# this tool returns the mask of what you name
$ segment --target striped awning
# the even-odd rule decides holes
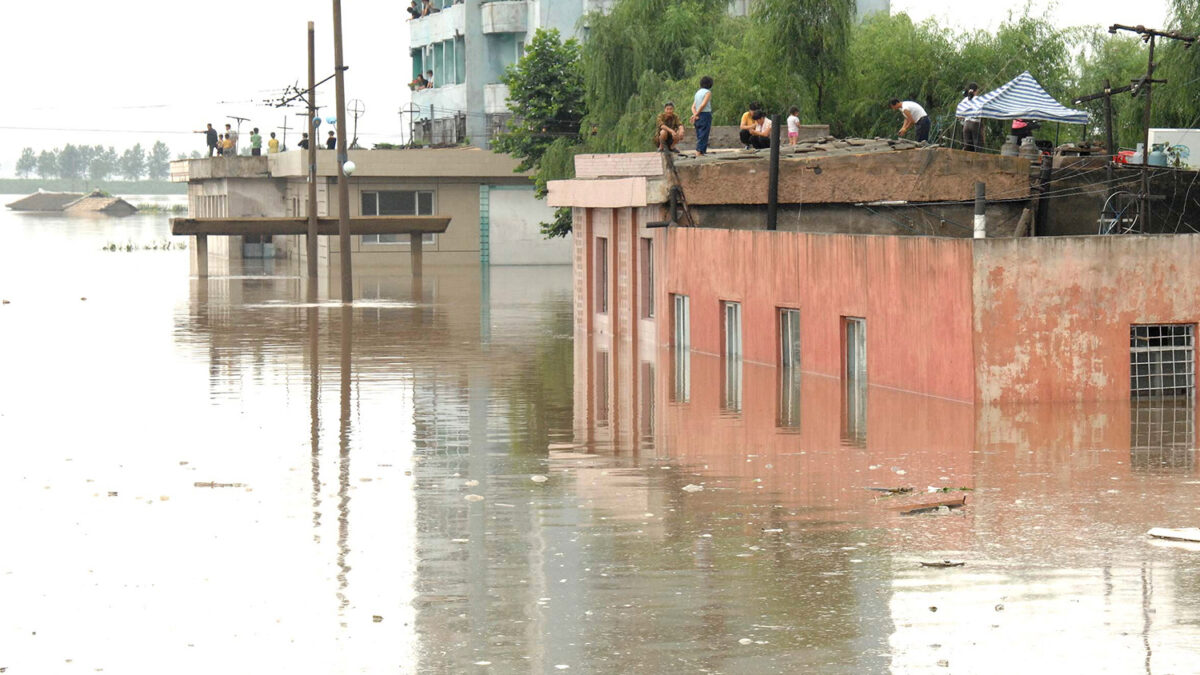
[[[1079,124],[1087,124],[1089,117],[1088,112],[1067,108],[1048,95],[1038,82],[1026,71],[1009,82],[996,89],[967,101],[960,102],[956,111],[957,116],[967,118],[1012,119],[1038,120]]]

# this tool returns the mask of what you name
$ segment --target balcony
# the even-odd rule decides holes
[[[438,42],[455,38],[456,36],[465,34],[465,4],[453,4],[432,15],[408,21],[410,33],[410,40],[409,45],[411,49],[416,49]]]
[[[485,34],[504,33],[527,33],[528,26],[529,4],[527,0],[499,0],[485,3],[481,7],[482,31]]]

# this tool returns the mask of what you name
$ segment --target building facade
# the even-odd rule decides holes
[[[406,113],[412,119],[414,139],[425,144],[444,145],[466,142],[485,148],[494,135],[502,131],[510,114],[507,107],[508,89],[501,81],[506,68],[516,62],[524,53],[524,46],[538,29],[557,29],[566,36],[581,36],[586,29],[584,19],[589,13],[609,11],[615,0],[433,0],[440,11],[428,16],[408,21],[412,78],[433,71],[433,87],[412,92],[411,104]],[[858,17],[874,12],[889,12],[890,0],[857,0]],[[753,4],[753,0],[731,0],[731,14],[746,15]]]
[[[1011,227],[994,228],[989,215],[986,238],[954,233],[888,232],[881,224],[903,216],[882,214],[875,220],[844,214],[885,210],[903,197],[946,201],[942,208],[960,207],[969,193],[959,180],[1005,184],[1012,160],[931,148],[891,154],[892,173],[876,165],[856,183],[827,157],[820,175],[794,160],[780,168],[781,200],[789,201],[778,230],[769,230],[751,215],[765,202],[766,178],[750,160],[698,163],[669,172],[636,155],[579,157],[576,180],[551,183],[550,204],[575,207],[575,322],[578,341],[602,344],[616,354],[625,342],[650,355],[671,347],[674,376],[685,379],[692,353],[721,360],[723,400],[740,407],[742,374],[751,366],[773,369],[781,379],[803,372],[841,381],[847,408],[865,407],[868,391],[878,387],[970,404],[1070,402],[1181,398],[1194,404],[1194,333],[1200,314],[1200,234],[1016,237]],[[664,204],[677,186],[684,186],[692,216]],[[1009,200],[1030,196],[1029,185],[1002,191]],[[939,162],[972,162],[941,174]],[[810,195],[822,204],[796,204],[798,193]],[[816,205],[818,217],[791,217]]]
[[[423,254],[424,265],[541,265],[570,263],[571,238],[546,240],[541,234],[539,224],[553,218],[553,210],[536,197],[529,177],[514,172],[517,163],[508,156],[471,148],[416,150],[349,150],[348,155],[358,168],[348,180],[351,216],[392,215],[438,215],[452,218],[446,233],[424,235]],[[307,153],[300,150],[257,157],[221,157],[173,161],[171,180],[188,183],[189,218],[298,217],[308,214]],[[223,257],[280,257],[303,261],[307,252],[303,236],[277,236],[261,241],[238,237],[216,237],[209,251]],[[354,265],[407,268],[410,264],[408,237],[396,235],[352,236]],[[335,151],[320,150],[317,165],[317,214],[326,217],[338,214]],[[318,250],[323,271],[338,264],[338,238],[321,236]]]

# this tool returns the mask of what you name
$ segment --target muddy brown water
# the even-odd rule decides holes
[[[349,309],[316,296],[287,262],[250,262],[204,282],[188,276],[187,251],[106,252],[104,244],[166,240],[166,218],[74,219],[0,212],[0,333],[0,668],[9,673],[830,673],[1200,673],[1200,548],[1148,540],[1148,528],[1200,525],[1200,470],[1196,466],[1194,406],[1071,405],[983,409],[876,388],[848,398],[839,381],[808,375],[790,379],[751,363],[733,374],[716,358],[574,339],[569,268],[429,269],[418,288],[404,275],[361,269],[355,285],[362,300]],[[908,517],[871,487],[967,488],[964,508]],[[921,567],[948,558],[962,567]]]

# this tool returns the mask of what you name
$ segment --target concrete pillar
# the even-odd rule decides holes
[[[487,72],[488,54],[486,37],[482,31],[481,0],[465,0],[464,13],[464,45],[466,50],[465,65],[468,75],[465,80],[466,94],[466,133],[472,144],[478,147],[487,147],[486,138],[485,97],[485,78],[477,75]]]
[[[204,278],[208,277],[208,248],[207,235],[196,235],[195,240],[197,267],[198,276]]]
[[[415,279],[422,276],[423,260],[423,235],[420,233],[410,233],[410,248],[412,275]]]

